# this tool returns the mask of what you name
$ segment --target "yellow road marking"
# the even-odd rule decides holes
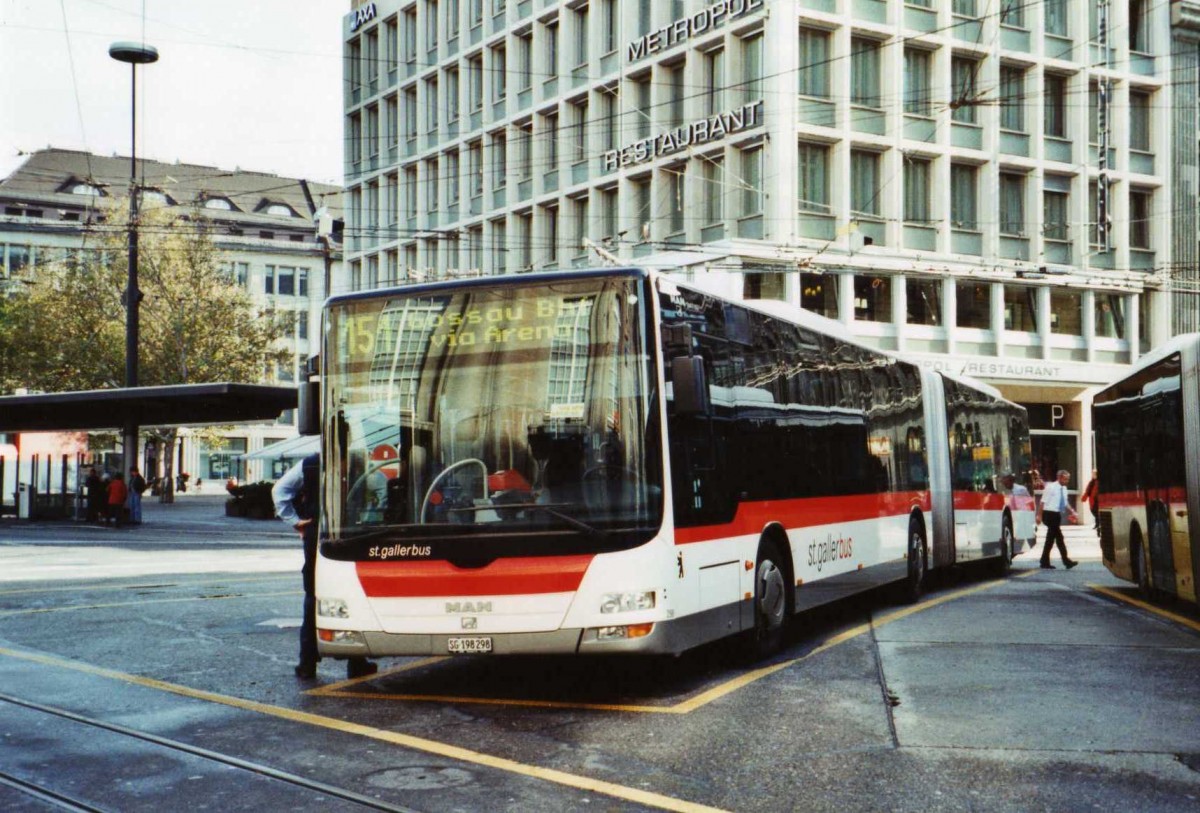
[[[210,692],[37,653],[22,652],[0,647],[0,655],[56,667],[69,669],[181,696],[384,742],[441,757],[549,782],[583,791],[596,793],[655,808],[683,813],[726,813],[720,809],[652,792],[552,769],[526,764],[433,740],[394,732],[311,713]]]
[[[310,690],[306,694],[317,696],[348,697],[373,700],[434,702],[481,705],[678,715],[687,714],[773,674],[878,628],[939,605],[987,590],[1005,583],[1002,579],[970,587],[886,614],[868,623],[858,625],[835,635],[804,655],[747,672],[676,704],[659,706],[627,704],[586,703],[566,701],[515,699],[419,694],[389,694],[347,690],[352,686],[441,661],[443,657],[434,657],[362,678],[336,683]],[[1033,570],[1012,574],[1012,578],[1023,578],[1036,574]]]
[[[38,614],[144,606],[148,604],[180,603],[185,602],[239,599],[255,599],[259,598],[300,595],[302,591],[293,590],[281,592],[250,594],[240,594],[154,599],[149,599],[127,602],[117,602],[97,604],[24,609],[18,610],[0,611],[0,617],[8,617]]]
[[[1127,595],[1113,589],[1094,584],[1088,584],[1089,589],[1168,619],[1174,622],[1188,627],[1200,632],[1200,622],[1155,606],[1144,601]]]

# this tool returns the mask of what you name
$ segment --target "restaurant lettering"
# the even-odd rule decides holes
[[[637,141],[621,149],[606,151],[603,156],[604,172],[612,172],[619,168],[641,163],[682,150],[689,146],[702,144],[720,139],[730,134],[755,127],[762,123],[762,101],[759,100],[730,111],[699,120],[659,135]]]

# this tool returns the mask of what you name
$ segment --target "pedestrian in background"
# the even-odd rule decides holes
[[[1071,476],[1067,470],[1058,470],[1056,481],[1046,484],[1042,497],[1041,517],[1047,528],[1045,546],[1041,555],[1040,566],[1044,569],[1055,569],[1050,562],[1051,547],[1056,543],[1064,566],[1068,569],[1075,567],[1077,562],[1069,559],[1061,526],[1062,520],[1069,515],[1073,521],[1078,517],[1069,504],[1067,487]]]
[[[140,525],[142,521],[142,497],[147,487],[146,479],[139,473],[138,467],[132,467],[130,473],[130,479],[128,486],[127,506],[129,514],[129,520],[132,524]]]
[[[112,476],[107,489],[107,500],[108,516],[112,518],[115,526],[119,527],[123,526],[123,521],[126,501],[128,497],[128,489],[121,473],[117,472]]]
[[[89,469],[89,473],[85,481],[85,487],[87,502],[87,522],[99,522],[104,514],[107,501],[107,488],[94,466]]]
[[[1082,502],[1088,503],[1094,518],[1094,530],[1099,531],[1099,514],[1100,510],[1099,493],[1098,470],[1093,469],[1091,479],[1088,483],[1081,498]]]
[[[300,632],[300,646],[299,661],[294,670],[297,677],[307,680],[315,678],[317,664],[320,659],[317,648],[316,625],[315,570],[319,523],[319,454],[314,453],[307,456],[289,470],[277,481],[272,490],[272,496],[277,516],[290,525],[300,534],[303,541],[304,560],[302,578],[304,591],[303,614]],[[376,673],[378,667],[361,656],[348,659],[347,672],[350,679]]]

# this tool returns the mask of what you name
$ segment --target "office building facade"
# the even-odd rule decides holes
[[[353,3],[344,20],[348,280],[353,288],[368,288],[429,279],[590,266],[612,261],[664,267],[748,298],[777,298],[838,320],[869,345],[908,354],[931,368],[974,375],[1031,409],[1035,466],[1072,469],[1078,482],[1091,466],[1089,393],[1174,332],[1195,327],[1196,22],[1191,3],[982,0],[379,0]]]

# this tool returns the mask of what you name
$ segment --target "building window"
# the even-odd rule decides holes
[[[402,16],[402,59],[405,64],[415,68],[417,49],[417,28],[416,11],[415,7],[404,12]]]
[[[460,200],[460,185],[461,181],[459,172],[460,164],[458,150],[447,152],[445,157],[446,165],[447,191],[447,201],[450,206],[457,206]]]
[[[506,187],[507,171],[507,160],[506,137],[502,134],[493,135],[491,156],[493,171],[492,180],[494,188],[498,189]]]
[[[533,264],[532,243],[532,214],[525,213],[517,216],[516,223],[517,238],[519,249],[518,264],[521,270],[527,270],[532,269]]]
[[[950,103],[952,111],[952,120],[956,122],[973,124],[977,122],[976,93],[976,79],[978,64],[976,60],[963,57],[954,57],[951,64],[952,72],[952,97]]]
[[[574,228],[572,254],[577,257],[584,257],[588,254],[584,242],[588,236],[588,217],[589,199],[585,197],[576,200],[574,204]]]
[[[668,232],[673,235],[682,233],[685,228],[684,213],[686,204],[686,165],[676,169],[672,168],[665,171],[669,196],[668,203]]]
[[[571,104],[574,121],[572,122],[573,130],[573,146],[572,163],[578,163],[586,162],[588,155],[587,147],[588,103],[586,98]]]
[[[482,143],[477,141],[468,146],[468,170],[470,177],[470,193],[473,198],[480,197],[483,192],[483,179],[484,175]]]
[[[829,146],[821,144],[800,143],[798,147],[798,210],[823,214],[830,214],[830,196],[828,171],[829,161]]]
[[[618,0],[601,0],[602,28],[602,50],[604,54],[614,52],[618,46],[619,27]]]
[[[1150,53],[1150,40],[1149,36],[1150,24],[1149,18],[1150,4],[1145,0],[1129,0],[1128,11],[1129,45],[1131,51],[1144,54]]]
[[[681,127],[684,123],[684,113],[686,92],[684,83],[685,63],[678,63],[666,67],[666,84],[668,89],[669,101],[667,106],[668,112],[668,126],[675,128]]]
[[[308,280],[309,274],[307,269],[297,269],[297,295],[301,297],[307,297],[309,293]]]
[[[977,16],[975,0],[953,0],[952,10],[955,15],[973,18]]]
[[[546,170],[552,172],[557,170],[558,159],[558,114],[552,114],[544,116],[544,134],[545,166]]]
[[[1024,102],[1024,85],[1025,71],[1021,68],[1009,66],[1002,66],[1000,70],[1000,124],[1002,129],[1019,132],[1025,132]]]
[[[603,149],[608,150],[616,150],[618,146],[618,134],[619,84],[611,87],[604,87],[599,90],[602,113],[603,135]]]
[[[532,167],[532,151],[531,144],[532,140],[531,125],[526,124],[516,127],[516,165],[518,179],[523,181],[531,179],[533,174]]]
[[[426,183],[426,207],[428,211],[435,212],[440,209],[439,180],[438,164],[437,159],[426,161],[425,167]]]
[[[1095,145],[1099,145],[1099,120],[1100,98],[1100,87],[1098,83],[1093,82],[1089,84],[1089,143]]]
[[[1025,233],[1024,198],[1025,186],[1025,176],[1021,174],[1001,172],[999,179],[1000,233],[1007,236],[1024,237]]]
[[[448,40],[453,41],[458,37],[460,28],[460,17],[459,0],[446,0],[446,31]]]
[[[990,329],[990,283],[956,281],[956,325],[961,328],[984,329]]]
[[[1149,152],[1151,148],[1151,94],[1131,90],[1129,95],[1130,117],[1130,149],[1142,152]]]
[[[1151,249],[1151,221],[1153,193],[1149,190],[1131,189],[1129,195],[1129,211],[1130,215],[1129,238],[1130,248],[1146,250]]]
[[[880,63],[881,49],[878,41],[862,38],[851,38],[851,104],[864,107],[877,108],[881,107],[880,92]]]
[[[786,276],[781,273],[758,273],[745,273],[743,279],[743,299],[749,299],[786,301]]]
[[[904,219],[908,222],[924,225],[931,221],[930,204],[930,183],[932,160],[906,156],[904,163]]]
[[[1038,330],[1036,318],[1037,314],[1037,289],[1030,286],[1004,286],[1004,308],[1005,330],[1034,333]]]
[[[481,110],[483,105],[483,70],[481,57],[476,56],[469,59],[468,64],[470,108],[473,113]]]
[[[546,217],[545,222],[546,255],[548,264],[553,265],[559,261],[559,211],[557,207],[548,207],[544,209]]]
[[[972,165],[954,164],[951,167],[951,227],[957,229],[978,230],[977,209],[977,184],[978,168]]]
[[[724,109],[725,74],[724,59],[725,53],[723,49],[719,48],[704,53],[705,85],[704,91],[707,99],[706,112],[711,116],[720,112]]]
[[[1068,0],[1043,0],[1044,22],[1046,33],[1059,36],[1067,36],[1069,31],[1068,26]]]
[[[506,98],[507,90],[507,79],[506,48],[500,47],[492,50],[491,66],[493,81],[493,102],[501,102]]]
[[[532,33],[526,33],[518,36],[516,41],[518,62],[517,67],[519,84],[518,89],[523,92],[532,88]]]
[[[588,6],[584,5],[574,10],[576,66],[585,66],[588,62],[589,57],[588,44]]]
[[[1065,138],[1067,134],[1066,117],[1067,78],[1062,76],[1048,73],[1044,75],[1043,88],[1044,110],[1044,135],[1059,138]]]
[[[704,156],[700,159],[703,167],[704,193],[705,225],[722,224],[724,220],[724,161],[720,155],[711,157]]]
[[[1123,295],[1100,292],[1094,294],[1094,313],[1095,335],[1103,338],[1126,339],[1125,324],[1125,299]]]
[[[1051,332],[1055,334],[1078,336],[1082,334],[1082,296],[1081,292],[1052,288],[1050,295],[1050,318]]]
[[[822,98],[830,98],[830,89],[829,65],[830,61],[830,34],[822,29],[801,28],[799,35],[799,49],[798,94]]]
[[[426,120],[427,122],[427,132],[432,135],[436,135],[439,128],[439,112],[440,108],[438,96],[438,82],[436,78],[425,81]]]
[[[746,104],[763,99],[763,37],[760,33],[742,39],[742,77],[743,99]]]
[[[618,189],[614,188],[601,190],[601,237],[608,242],[617,240],[619,228]]]
[[[741,183],[742,187],[741,202],[741,217],[760,215],[762,210],[763,149],[759,147],[741,150]]]
[[[801,307],[806,310],[833,319],[838,319],[838,286],[839,276],[835,274],[820,274],[808,272],[802,272],[800,276],[801,292]]]
[[[1028,0],[1001,0],[1001,24],[1007,26],[1020,28],[1024,26],[1024,9]]]
[[[852,213],[876,217],[880,214],[878,195],[879,189],[879,167],[880,157],[878,153],[861,150],[852,150],[850,156],[851,206]]]
[[[891,278],[878,275],[855,275],[854,280],[854,317],[856,321],[887,322],[891,321]]]
[[[1046,189],[1043,194],[1043,233],[1046,240],[1051,241],[1067,241],[1069,237],[1069,195],[1065,192]]]
[[[402,101],[403,124],[407,141],[414,144],[418,135],[417,110],[417,96],[414,88],[404,89]]]
[[[264,294],[275,294],[275,267],[271,265],[265,266],[264,277]]]
[[[428,51],[436,51],[438,44],[438,3],[434,0],[430,0],[426,5],[425,9],[426,25],[426,46]]]
[[[651,184],[649,177],[633,181],[635,208],[635,214],[637,223],[638,235],[638,242],[644,242],[650,239],[649,230],[654,213],[652,209]]]
[[[905,88],[904,110],[908,115],[930,116],[932,112],[931,77],[932,55],[928,50],[910,48],[904,50],[905,72],[904,78]]]
[[[546,55],[545,62],[545,66],[547,81],[558,77],[558,38],[559,28],[556,21],[545,26],[545,51]]]
[[[633,115],[637,125],[637,138],[647,138],[650,133],[650,77],[634,78],[634,95],[635,107]]]
[[[941,282],[937,280],[914,278],[907,278],[906,283],[906,320],[908,324],[935,326],[941,324]]]

